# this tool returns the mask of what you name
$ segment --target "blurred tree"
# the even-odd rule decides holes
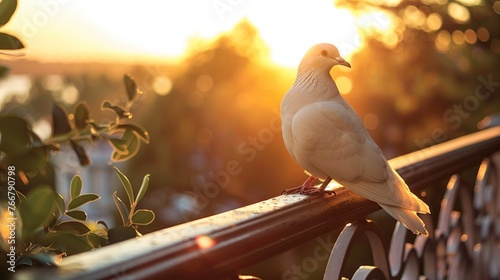
[[[378,143],[392,156],[432,145],[475,131],[477,122],[487,115],[500,110],[498,90],[500,85],[499,61],[500,43],[500,1],[459,0],[381,1],[337,0],[338,5],[351,8],[358,14],[362,33],[367,36],[366,46],[353,57],[353,70],[350,74],[353,82],[352,94],[347,97],[354,103],[362,116],[372,113],[377,117],[378,126],[372,132]],[[386,30],[388,19],[393,23]]]
[[[182,62],[180,72],[171,76],[172,88],[169,94],[164,96],[158,95],[146,112],[141,114],[144,125],[150,133],[152,141],[135,159],[130,168],[140,174],[141,170],[149,170],[154,178],[164,178],[151,182],[151,194],[156,188],[158,196],[150,198],[159,201],[166,191],[171,193],[164,203],[156,203],[163,208],[165,204],[176,205],[170,199],[178,198],[178,194],[188,195],[193,205],[181,206],[187,208],[178,222],[183,222],[261,200],[267,197],[278,195],[283,187],[283,180],[291,184],[301,181],[302,171],[289,160],[281,140],[281,124],[279,118],[279,105],[281,97],[293,81],[295,72],[269,65],[267,49],[253,26],[247,21],[243,21],[231,31],[210,42],[193,42],[189,56]],[[297,175],[296,180],[286,172],[291,169]]]

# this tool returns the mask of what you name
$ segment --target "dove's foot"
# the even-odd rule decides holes
[[[311,176],[300,186],[294,187],[295,188],[285,189],[282,193],[282,195],[291,194],[315,195],[331,194],[335,194],[336,193],[332,190],[325,190],[326,187],[331,180],[331,178],[327,177],[327,178],[318,189],[311,184],[318,178]]]
[[[283,190],[281,194],[283,195],[294,194],[303,194],[307,189],[306,190],[305,186],[301,185],[296,187]]]
[[[301,194],[313,196],[311,195],[322,195],[326,194],[331,195],[336,195],[335,191],[331,190],[326,190],[319,188],[318,188],[312,187],[314,188],[303,190],[302,192],[298,192]]]
[[[287,194],[302,194],[306,191],[311,189],[315,189],[312,185],[312,183],[318,178],[311,176],[301,185],[293,188],[287,189],[285,189],[282,193],[282,195]]]

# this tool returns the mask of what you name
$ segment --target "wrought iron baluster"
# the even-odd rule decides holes
[[[433,223],[430,215],[423,216],[429,229],[429,237],[417,236],[413,244],[405,242],[408,231],[398,222],[395,227],[392,237],[389,251],[387,255],[382,243],[383,237],[374,222],[365,220],[346,225],[335,244],[328,262],[324,279],[342,279],[344,266],[353,244],[364,234],[368,237],[374,261],[373,265],[361,265],[351,279],[416,279],[420,277],[427,279],[499,279],[500,273],[500,196],[498,174],[500,152],[489,158],[484,159],[480,165],[474,186],[467,186],[465,181],[461,180],[459,174],[452,175],[447,185],[447,189],[441,203],[436,229],[432,228]],[[472,197],[470,188],[474,187]]]

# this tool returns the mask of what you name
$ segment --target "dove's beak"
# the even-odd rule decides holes
[[[351,68],[351,67],[350,63],[345,60],[341,57],[340,56],[336,58],[334,58],[339,64],[340,65],[347,66],[345,67]]]

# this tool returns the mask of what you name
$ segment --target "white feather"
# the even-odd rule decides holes
[[[299,67],[297,78],[294,84],[284,97],[281,104],[281,109],[284,143],[294,160],[313,176],[322,179],[329,177],[355,192],[367,198],[380,204],[389,214],[402,223],[414,233],[427,234],[424,224],[416,213],[430,213],[429,207],[424,202],[411,192],[402,178],[389,165],[358,116],[342,97],[329,73],[330,68],[344,60],[334,59],[339,56],[338,51],[334,46],[327,44],[322,44],[314,47],[306,54]]]

